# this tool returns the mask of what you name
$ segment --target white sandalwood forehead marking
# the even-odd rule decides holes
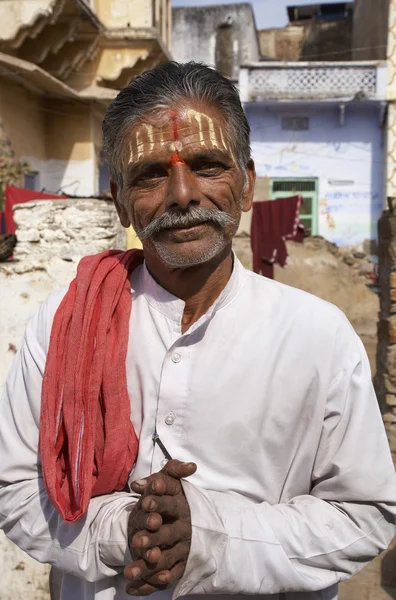
[[[170,143],[169,148],[171,152],[175,152],[175,151],[179,152],[181,151],[183,147],[183,143],[179,140]]]
[[[135,144],[129,143],[129,164],[139,160],[144,156],[151,154],[156,150],[160,151],[164,146],[164,141],[165,129],[169,127],[169,122],[159,128],[144,122],[135,133]],[[204,113],[199,112],[193,109],[189,109],[185,113],[181,115],[180,122],[186,121],[190,126],[195,124],[198,126],[199,142],[201,146],[206,146],[208,142],[213,147],[218,149],[222,148],[229,150],[224,138],[222,128],[219,123],[216,128],[214,119]],[[183,142],[180,140],[174,140],[167,146],[170,152],[180,152],[183,148]],[[183,127],[179,130],[182,131]]]

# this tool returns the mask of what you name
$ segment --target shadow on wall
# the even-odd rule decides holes
[[[53,191],[64,190],[70,194],[83,195],[93,194],[93,168],[89,168],[89,164],[94,164],[91,116],[91,110],[89,106],[67,102],[58,103],[47,102],[43,108],[45,115],[45,136],[48,166],[44,186]]]

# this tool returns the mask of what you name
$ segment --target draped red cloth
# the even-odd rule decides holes
[[[16,230],[15,222],[13,216],[13,207],[14,205],[36,200],[63,199],[67,198],[66,196],[57,194],[51,194],[7,185],[5,188],[5,198],[4,209],[6,233],[11,233],[15,234]]]
[[[138,453],[138,439],[130,419],[130,401],[127,388],[126,365],[129,331],[129,321],[132,305],[129,276],[133,269],[143,262],[143,252],[139,250],[122,251],[110,250],[97,255],[85,257],[80,261],[77,273],[55,315],[52,327],[42,389],[39,448],[44,481],[50,500],[65,521],[74,522],[84,515],[87,510],[91,497],[123,490]]]
[[[288,197],[270,201],[254,202],[251,229],[251,244],[253,256],[253,269],[255,273],[260,273],[269,278],[273,279],[273,269],[275,263],[283,267],[286,265],[288,253],[287,254],[286,240],[293,240],[301,243],[304,238],[304,227],[300,220],[299,211],[304,199],[300,196]]]

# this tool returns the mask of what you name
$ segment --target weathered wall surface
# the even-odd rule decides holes
[[[122,28],[127,26],[127,23],[134,27],[153,27],[152,16],[152,0],[129,0],[126,2],[123,0],[95,0],[95,9],[98,16],[106,27],[111,28]]]
[[[396,0],[389,0],[389,27],[387,27],[388,36],[387,47],[387,92],[388,106],[387,123],[388,127],[387,134],[387,151],[386,155],[387,185],[386,197],[396,197]],[[384,4],[383,0],[381,0],[381,4]]]
[[[1,82],[0,105],[0,117],[4,124],[6,133],[12,143],[12,147],[17,157],[32,157],[39,160],[45,160],[47,156],[45,137],[45,122],[44,113],[42,109],[42,102],[39,97],[21,86],[3,79]]]
[[[173,8],[172,13],[173,26],[172,33],[172,53],[175,60],[182,62],[193,60],[201,61],[216,67],[216,47],[221,43],[224,37],[221,27],[228,23],[232,26],[228,36],[229,43],[228,50],[232,56],[232,74],[226,73],[234,79],[238,79],[239,65],[243,64],[248,61],[257,61],[260,55],[254,15],[250,4],[235,4],[231,5]]]
[[[78,261],[82,256],[118,247],[125,248],[125,236],[112,203],[98,200],[39,201],[17,206],[15,213],[19,241],[14,257],[16,262],[0,264],[0,392],[17,348],[20,344],[24,329],[27,321],[53,290],[67,286],[74,277]],[[41,565],[22,552],[0,532],[0,600],[13,600],[28,596],[30,600],[49,600],[48,575],[49,569],[47,565]]]
[[[378,108],[356,103],[346,109],[344,125],[340,125],[340,112],[336,106],[328,107],[319,104],[302,107],[290,104],[267,105],[263,103],[245,104],[245,108],[252,132],[252,152],[258,176],[273,178],[319,178],[319,201],[318,234],[341,246],[360,244],[365,240],[376,239],[377,222],[382,210],[383,184],[383,134],[378,121]],[[282,131],[282,116],[309,116],[310,122],[308,131]]]
[[[388,26],[388,16],[390,0],[355,0],[354,7],[353,40],[353,60],[384,60],[386,57]]]
[[[59,101],[55,104],[47,101],[17,84],[2,79],[0,99],[0,117],[17,158],[28,163],[31,169],[39,174],[37,188],[54,192],[64,187],[69,194],[93,196],[97,191],[96,161],[92,136],[92,121],[91,108],[87,105]]]
[[[381,295],[380,296],[380,310],[378,326],[377,373],[375,380],[376,391],[383,415],[394,461],[396,466],[396,199],[391,199],[390,204],[390,210],[384,211],[379,221],[379,274]]]
[[[294,61],[302,60],[321,61],[335,61],[352,60],[352,18],[329,21],[319,21],[313,20],[306,23],[293,24],[281,29],[271,29],[259,31],[260,50],[262,55],[271,59]]]
[[[284,28],[268,29],[258,31],[260,48],[260,52],[263,57],[279,60],[296,61],[300,60],[305,37],[305,30],[304,26],[291,25]]]

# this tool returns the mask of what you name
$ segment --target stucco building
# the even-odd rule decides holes
[[[259,31],[260,50],[262,55],[272,59],[293,61],[300,60],[307,60],[346,61],[352,59],[352,47],[354,2],[340,2],[336,4],[322,3],[321,4],[290,6],[288,8],[289,24],[283,28],[264,29]]]
[[[30,170],[20,182],[22,186],[54,192],[62,190],[72,195],[87,196],[101,194],[108,186],[107,170],[101,159],[101,122],[108,103],[129,80],[144,71],[170,59],[171,34],[171,0],[31,0],[1,0],[0,8],[0,124],[17,160],[27,162]]]
[[[262,190],[260,200],[269,200],[299,193],[303,196],[302,219],[308,231],[313,235],[320,235],[341,246],[359,244],[376,239],[377,221],[382,211],[384,182],[383,156],[385,139],[384,120],[385,116],[386,66],[380,62],[281,62],[263,62],[241,65],[239,88],[252,132],[252,152]]]
[[[247,61],[258,61],[260,56],[259,43],[253,9],[249,3],[237,3],[228,5],[181,7],[173,8],[172,13],[173,17],[172,52],[174,59],[180,62],[186,62],[192,60],[201,61],[216,68],[231,79],[237,82],[239,74],[239,66]]]

